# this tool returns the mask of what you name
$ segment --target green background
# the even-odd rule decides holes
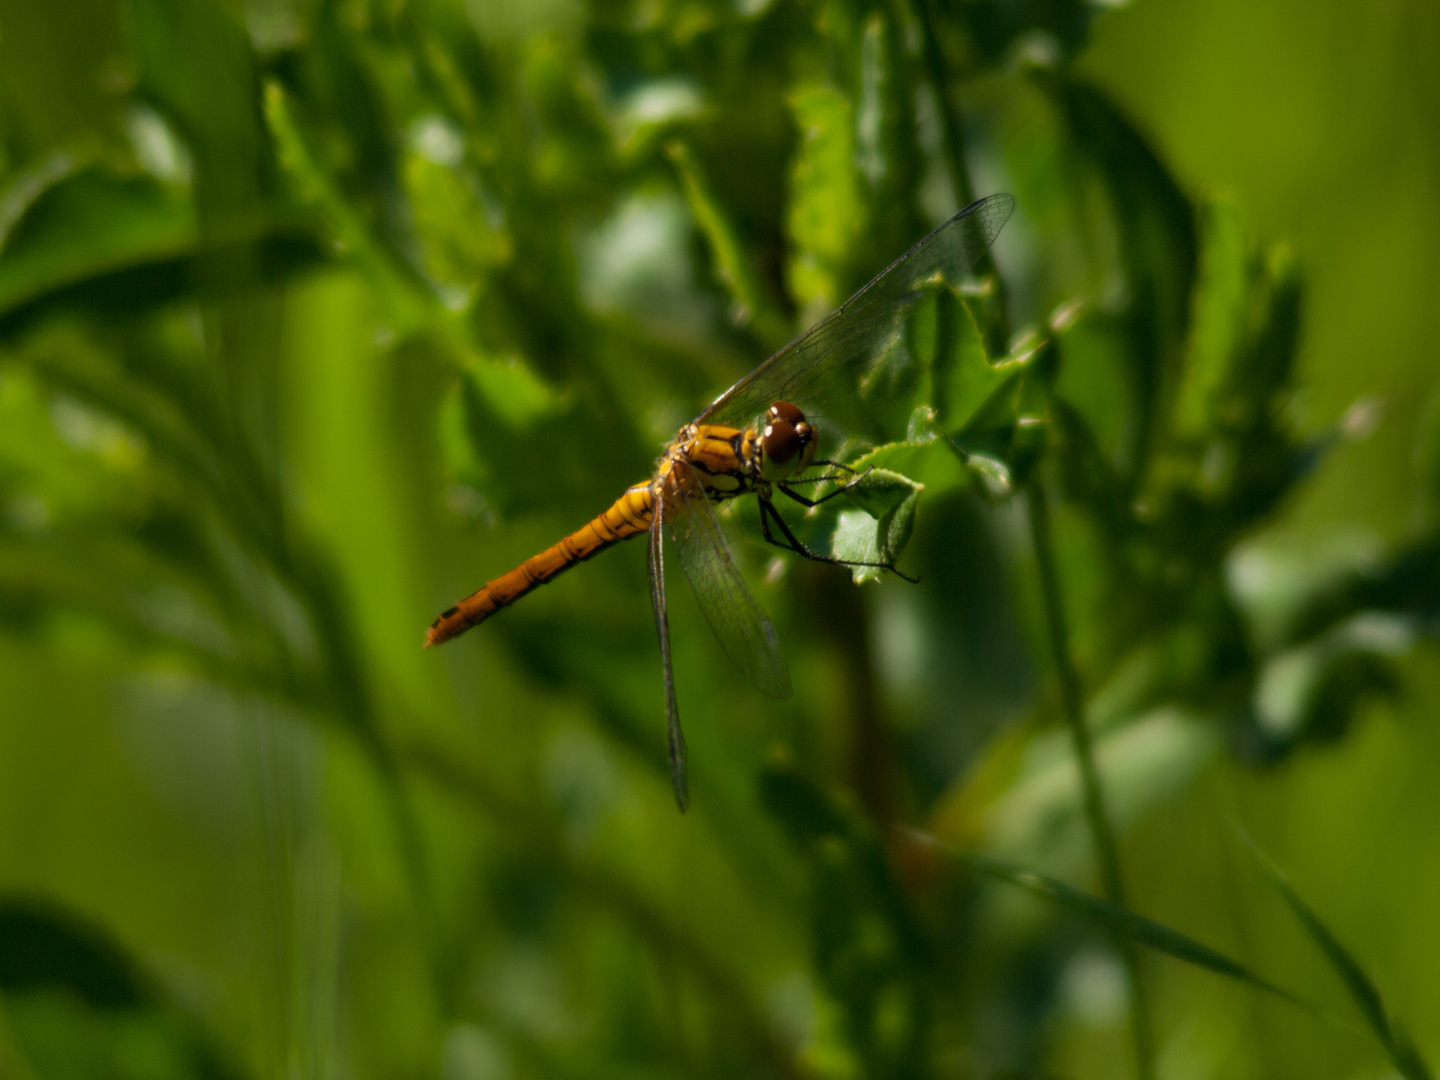
[[[537,1076],[1414,1077],[1440,1055],[1440,812],[1437,801],[1440,436],[1432,300],[1440,290],[1440,16],[1430,3],[832,3],[582,0],[3,0],[0,40],[0,1072],[18,1077],[418,1076],[489,1080]],[[923,579],[863,584],[738,542],[737,554],[786,647],[795,697],[769,703],[733,674],[677,575],[671,586],[676,676],[691,749],[692,810],[676,814],[665,764],[660,674],[640,543],[606,553],[443,650],[419,648],[436,612],[577,526],[638,479],[681,422],[975,194],[1000,190],[1019,204],[994,253],[1006,307],[950,299],[978,331],[922,383],[937,427],[884,460],[926,484],[903,565]],[[1069,743],[1033,526],[1041,503],[1053,509],[1055,568],[1129,908],[1187,937],[1133,953],[1156,938],[1075,896],[1039,900],[953,852],[980,852],[1111,897]],[[1198,940],[1315,1008],[1175,958]],[[1288,876],[1287,895],[1246,836]]]

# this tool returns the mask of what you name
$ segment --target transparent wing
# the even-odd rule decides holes
[[[649,569],[652,603],[660,646],[666,699],[667,743],[669,760],[675,797],[679,809],[683,814],[688,807],[689,800],[685,743],[681,727],[675,690],[670,645],[664,569],[663,528],[659,499],[649,532]]]
[[[773,626],[753,596],[732,559],[710,501],[701,493],[687,499],[686,512],[670,525],[682,567],[710,627],[729,658],[755,687],[772,698],[788,698],[792,692],[787,670]]]
[[[955,287],[962,280],[998,234],[1013,210],[1014,199],[1006,194],[996,194],[971,204],[916,244],[841,306],[731,387],[697,418],[697,422],[744,426],[777,399],[802,404],[835,389],[835,380],[850,376],[856,387],[868,361],[883,355],[897,337],[906,320],[925,297],[927,288],[942,282]]]

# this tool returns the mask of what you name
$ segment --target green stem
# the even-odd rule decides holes
[[[1065,721],[1071,733],[1073,748],[1081,776],[1084,809],[1095,850],[1103,891],[1108,901],[1121,907],[1125,904],[1123,878],[1085,716],[1083,694],[1068,643],[1068,635],[1055,560],[1047,497],[1041,481],[1037,479],[1027,489],[1029,520],[1041,586],[1049,648],[1059,687]],[[1149,1016],[1142,990],[1137,950],[1129,939],[1117,934],[1114,941],[1128,972],[1131,1018],[1137,1073],[1141,1080],[1153,1080],[1155,1074],[1153,1039]]]
[[[932,10],[933,0],[910,0],[910,10],[918,28],[925,75],[931,86],[940,122],[941,150],[958,206],[963,208],[976,200],[976,193],[971,180],[965,153],[963,125],[949,95],[950,71],[935,31],[936,12]],[[997,320],[993,337],[987,337],[986,346],[992,357],[1005,353],[1010,331],[1007,318],[1004,283],[997,270],[992,253],[988,248],[982,255],[976,267],[977,274],[991,282],[996,292],[994,305]]]
[[[923,61],[936,101],[942,137],[942,150],[957,200],[962,207],[974,201],[975,196],[964,157],[963,134],[960,123],[948,95],[948,76],[947,65],[934,31],[933,17],[928,0],[912,0],[911,11],[919,27]]]

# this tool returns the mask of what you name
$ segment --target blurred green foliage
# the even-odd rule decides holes
[[[1215,85],[1252,85],[1274,128],[1299,138],[1319,122],[1285,95],[1309,69],[1388,102],[1394,68],[1410,112],[1338,112],[1366,137],[1355,160],[1432,193],[1438,90],[1418,58],[1440,37],[1433,15],[1401,6],[1353,39],[1358,13],[1293,5],[1255,27],[1246,8],[1143,4],[1118,13],[1079,0],[5,0],[0,4],[0,1070],[18,1077],[529,1076],[1021,1077],[1424,1075],[1440,1026],[1434,921],[1440,428],[1420,403],[1432,390],[1430,322],[1379,269],[1345,290],[1343,269],[1380,222],[1378,268],[1438,232],[1360,191],[1326,188],[1328,212],[1274,212],[1305,157],[1228,97],[1218,114],[1178,97],[1149,49],[1226,59]],[[778,706],[751,692],[672,584],[675,665],[691,745],[692,812],[676,816],[668,795],[659,668],[639,544],[579,569],[456,643],[425,654],[420,633],[438,610],[596,514],[649,470],[660,447],[718,393],[976,195],[1011,191],[1018,211],[973,282],[941,293],[911,327],[870,443],[828,447],[876,477],[849,506],[805,518],[806,541],[853,557],[897,553],[920,585],[765,559],[753,508],[736,508],[737,553],[786,645],[796,695]],[[1224,177],[1242,193],[1200,187],[1225,135],[1278,158],[1283,196],[1259,196],[1249,165]],[[1276,45],[1300,26],[1364,62],[1341,73]],[[1301,883],[1255,859],[1228,826],[1239,818]],[[1391,169],[1390,130],[1431,132]]]

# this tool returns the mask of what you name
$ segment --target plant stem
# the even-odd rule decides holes
[[[963,137],[960,123],[948,95],[948,74],[946,62],[935,34],[929,0],[912,0],[911,13],[919,27],[923,62],[934,94],[941,127],[942,149],[954,192],[960,206],[973,202],[975,198],[964,156]]]
[[[835,573],[811,573],[805,576],[809,608],[818,614],[817,624],[842,662],[843,679],[844,723],[850,739],[850,781],[858,799],[882,835],[886,835],[896,819],[898,781],[894,743],[882,715],[868,632],[868,618],[861,594],[847,578]]]
[[[1085,717],[1083,693],[1068,645],[1068,633],[1055,561],[1047,497],[1042,483],[1038,478],[1027,487],[1028,514],[1040,581],[1048,642],[1060,692],[1063,714],[1070,733],[1082,784],[1084,809],[1095,850],[1104,896],[1115,905],[1125,906],[1124,889],[1119,859],[1104,800],[1103,792]],[[1141,985],[1137,951],[1130,939],[1117,935],[1114,941],[1127,970],[1130,999],[1131,1023],[1137,1072],[1141,1080],[1153,1080],[1155,1075],[1153,1040],[1150,1022]]]
[[[940,124],[942,155],[959,209],[975,201],[976,195],[966,159],[963,125],[950,96],[950,71],[935,30],[934,0],[910,0],[910,14],[918,28],[922,62],[933,94]],[[997,319],[994,338],[987,338],[986,345],[992,356],[1004,353],[1010,334],[1006,310],[1005,287],[996,267],[992,252],[987,248],[982,254],[975,268],[978,276],[991,282],[996,292],[995,308]]]

